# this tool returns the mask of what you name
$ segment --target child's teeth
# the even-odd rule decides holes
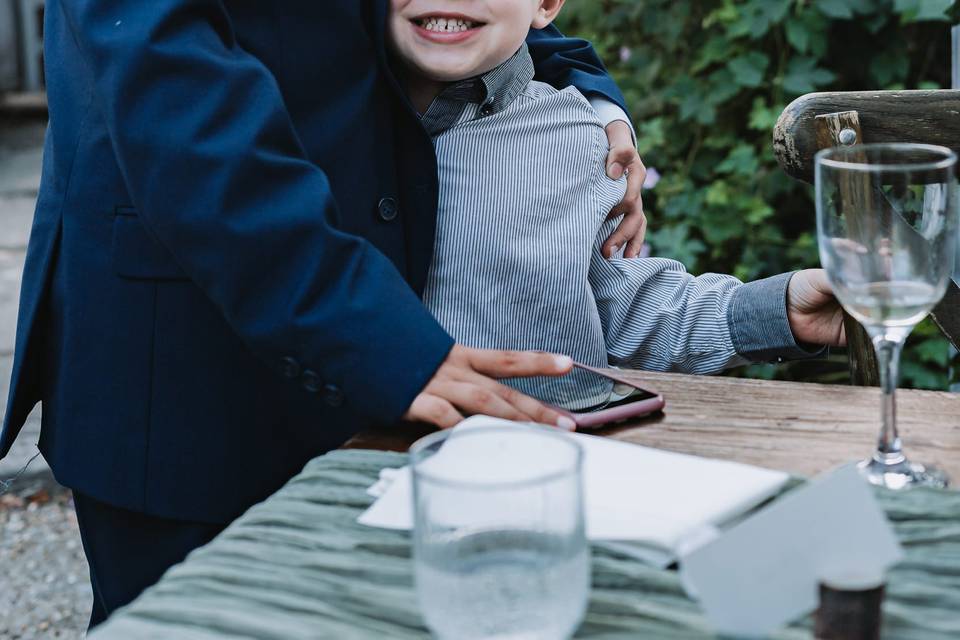
[[[429,31],[448,32],[459,32],[469,30],[473,25],[469,22],[462,19],[427,18],[424,22],[422,26]]]

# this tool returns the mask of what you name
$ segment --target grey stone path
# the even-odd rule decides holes
[[[83,637],[92,598],[76,520],[69,491],[57,485],[41,456],[33,462],[8,495],[0,496],[0,640],[37,640],[51,638],[73,639]],[[12,363],[21,275],[40,177],[44,127],[40,122],[0,123],[0,408],[5,415]],[[10,479],[37,451],[36,444],[39,433],[40,411],[38,407],[32,414],[9,455],[0,462],[0,480]]]
[[[14,126],[0,126],[0,408],[5,415],[14,347],[20,283],[34,205],[39,187],[44,126],[38,123],[27,122]],[[36,452],[40,413],[38,408],[33,413],[10,454],[0,462],[0,480],[13,476]],[[26,472],[30,477],[49,472],[42,458],[37,458]]]

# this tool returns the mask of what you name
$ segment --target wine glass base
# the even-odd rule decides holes
[[[870,484],[894,490],[904,490],[918,487],[947,488],[950,480],[944,472],[936,468],[913,463],[902,457],[897,462],[890,462],[874,457],[858,463],[858,468],[861,474]]]

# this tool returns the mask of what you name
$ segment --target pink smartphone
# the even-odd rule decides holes
[[[573,410],[559,409],[576,421],[578,431],[585,431],[626,421],[641,418],[662,410],[666,404],[663,396],[653,390],[641,388],[627,378],[617,375],[616,371],[600,369],[577,363],[573,366],[581,372],[579,376],[600,376],[611,388],[610,399],[599,405]]]

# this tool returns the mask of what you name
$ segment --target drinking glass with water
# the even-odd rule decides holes
[[[580,447],[570,436],[543,428],[519,426],[443,431],[418,441],[410,450],[414,490],[414,559],[417,594],[425,622],[436,638],[467,640],[507,639],[526,640],[561,640],[574,634],[585,613],[589,593],[590,555],[585,532]]]

